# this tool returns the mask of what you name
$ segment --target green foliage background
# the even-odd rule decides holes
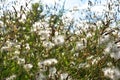
[[[105,27],[104,25],[99,28],[98,27],[100,26],[96,26],[96,30],[95,28],[89,28],[86,33],[86,31],[82,29],[81,35],[77,35],[73,33],[71,33],[69,29],[63,33],[64,29],[63,27],[61,30],[61,27],[66,26],[61,18],[63,15],[57,14],[59,15],[50,15],[50,19],[48,21],[48,27],[51,28],[51,32],[49,40],[50,41],[52,42],[52,37],[56,36],[55,35],[55,31],[58,31],[60,35],[64,35],[65,36],[65,40],[64,44],[60,45],[56,45],[50,49],[48,49],[43,46],[43,41],[39,38],[42,37],[35,32],[31,32],[31,29],[34,23],[40,21],[44,22],[47,17],[47,13],[43,14],[44,9],[42,4],[37,3],[33,4],[32,3],[32,8],[28,11],[26,11],[22,9],[21,10],[22,13],[20,17],[16,16],[18,13],[14,7],[15,12],[11,13],[6,11],[2,17],[0,19],[4,24],[5,30],[5,32],[0,31],[0,48],[2,49],[3,45],[4,47],[7,40],[8,41],[15,42],[15,45],[13,45],[7,50],[1,50],[0,55],[0,80],[3,80],[10,76],[14,74],[17,76],[14,80],[35,80],[37,75],[38,72],[39,74],[40,69],[38,65],[38,62],[43,61],[50,58],[54,58],[58,60],[58,63],[54,65],[46,66],[47,70],[43,73],[47,76],[46,80],[53,80],[49,76],[48,78],[49,72],[49,68],[54,66],[57,70],[54,80],[55,80],[59,80],[60,78],[60,74],[63,73],[68,73],[68,74],[72,79],[73,80],[110,80],[109,78],[105,77],[103,72],[102,69],[103,68],[107,67],[107,62],[112,62],[113,65],[119,67],[120,69],[120,63],[118,59],[117,61],[110,57],[110,55],[104,55],[104,49],[105,49],[107,45],[105,45],[111,41],[115,42],[114,41],[119,37],[117,36],[119,35],[110,33],[110,39],[109,41],[104,43],[105,44],[100,44],[100,42],[101,32],[105,32],[102,30],[105,30],[109,27]],[[17,59],[12,57],[16,54],[14,54],[16,50],[20,51],[20,55],[17,56],[25,59],[25,64],[30,63],[33,65],[33,68],[29,70],[24,69],[23,65],[19,65]],[[97,57],[102,57],[104,56],[104,58],[100,59],[96,64],[92,64],[92,59],[88,60],[88,56],[89,57],[93,55],[93,59]],[[85,46],[85,47],[79,50],[75,49],[78,41],[82,41]],[[80,63],[86,63],[90,65],[90,67],[84,67],[80,68],[79,69]],[[24,22],[18,21],[22,18],[21,17],[24,13],[26,15],[26,19]],[[86,38],[88,32],[92,34],[94,34],[90,37]],[[28,43],[30,47],[31,48],[27,50],[25,44]],[[14,47],[19,44],[20,44],[20,48]],[[114,30],[118,30],[118,28],[113,28]],[[74,23],[70,22],[70,26]],[[75,54],[78,53],[76,57]],[[81,40],[84,38],[85,40]]]

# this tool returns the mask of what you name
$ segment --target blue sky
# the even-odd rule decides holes
[[[17,3],[19,4],[16,4],[15,8],[19,10],[20,6],[21,5],[25,5],[25,2],[29,2],[31,0],[6,0],[4,3],[0,3],[0,7],[1,6],[4,4],[6,7],[5,6],[4,10],[7,9],[13,10],[13,6],[12,8],[11,4],[14,4],[15,1],[19,2]],[[83,8],[87,6],[83,4],[86,4],[87,2],[87,0],[66,0],[65,7],[65,9],[71,9],[75,6],[79,7],[77,6],[79,6]],[[54,5],[54,3],[55,1],[58,2],[60,3],[58,4],[62,4],[64,1],[65,0],[60,0],[61,1],[59,2],[60,1],[58,0],[41,0],[43,3],[44,4],[50,5]],[[39,0],[32,0],[32,3],[38,2]],[[81,4],[81,2],[82,2],[82,3]],[[30,6],[30,5],[29,4],[29,6]]]
[[[68,8],[66,9],[71,8],[72,8],[72,7],[77,5],[78,6],[82,6],[80,5],[85,6],[84,4],[85,4],[89,1],[87,0],[66,0],[65,8]],[[19,7],[20,5],[24,5],[26,3],[24,2],[29,2],[30,0],[6,0],[5,3],[3,3],[4,4],[6,4],[8,6],[10,5],[8,4],[13,4],[14,2],[15,1],[19,2],[20,4],[15,7]],[[58,2],[59,0],[40,0],[45,4],[51,5],[52,4],[53,5],[55,1]],[[33,3],[36,2],[40,1],[38,0],[32,0]],[[60,0],[60,3],[61,3],[65,0]],[[95,0],[91,0],[92,2],[97,1]],[[98,1],[100,1],[100,0],[96,0]],[[11,7],[8,7],[8,9],[9,8]],[[2,5],[2,3],[1,4],[0,5]]]
[[[86,13],[82,14],[80,13],[83,12],[83,9],[87,9],[88,5],[88,2],[89,0],[70,0],[66,0],[65,7],[65,9],[71,10],[75,7],[76,7],[80,10],[78,11],[76,11],[74,15],[74,17],[77,17],[77,19],[79,15],[80,16],[81,14],[82,17],[86,16]],[[102,5],[106,3],[106,1],[110,1],[110,0],[90,0],[92,2],[93,3],[96,1],[99,3],[101,4],[99,4],[97,5],[92,7],[91,9],[92,11],[97,13],[97,15],[102,15],[104,9],[105,10],[106,9],[105,6]],[[13,10],[12,6],[9,4],[13,4],[15,2],[13,1],[18,1],[18,4],[16,4],[15,8],[19,10],[20,6],[21,5],[25,5],[25,2],[29,2],[31,0],[6,0],[5,3],[1,3],[0,4],[2,7],[2,4],[4,4],[8,7],[6,8],[9,9]],[[50,5],[48,6],[54,5],[55,2],[59,4],[62,4],[64,0],[41,0],[43,4],[45,4]],[[40,0],[32,0],[32,3],[38,2]],[[0,14],[2,12],[1,10]],[[4,9],[6,9],[5,7]],[[100,2],[101,1],[101,3]]]
[[[75,6],[76,6],[83,9],[84,8],[86,8],[88,3],[87,4],[88,0],[66,0],[65,7],[67,9],[71,9]],[[7,7],[7,9],[13,9],[11,5],[9,4],[13,4],[15,1],[20,2],[16,5],[16,9],[19,9],[20,7],[20,5],[25,5],[25,2],[29,2],[31,0],[6,0],[5,3],[1,3],[0,4],[2,7],[2,4],[5,4]],[[54,5],[54,3],[55,1],[58,2],[60,3],[58,4],[62,4],[64,0],[41,0],[44,4],[50,5]],[[93,2],[98,1],[100,2],[101,1],[99,0],[89,0]],[[38,0],[32,0],[33,3],[40,1]],[[105,0],[100,0],[103,2],[107,1]],[[99,9],[98,7],[97,11]],[[5,7],[4,9],[6,9]],[[59,2],[59,1],[60,1],[61,2]]]

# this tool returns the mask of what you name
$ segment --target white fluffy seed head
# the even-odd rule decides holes
[[[48,66],[53,65],[58,63],[57,59],[47,59],[41,62],[38,62],[38,66],[40,67],[44,66]]]
[[[31,64],[26,64],[22,67],[24,67],[24,69],[29,70],[34,66]]]
[[[60,45],[64,44],[65,40],[64,41],[64,36],[60,35],[58,36],[56,36],[53,40],[55,44],[56,45]]]
[[[102,71],[103,69],[104,76],[111,78],[113,80],[119,80],[120,78],[120,70],[117,68],[113,67],[111,68],[103,68]]]

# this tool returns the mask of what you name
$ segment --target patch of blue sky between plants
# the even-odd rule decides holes
[[[55,3],[59,5],[57,6],[62,6],[64,2],[65,1],[64,8],[66,10],[65,14],[69,16],[70,18],[74,18],[75,20],[79,20],[81,17],[82,20],[80,21],[84,22],[85,20],[85,22],[89,20],[90,20],[94,21],[93,22],[98,20],[96,19],[92,19],[88,17],[85,17],[89,14],[93,14],[92,15],[95,13],[98,18],[103,19],[104,19],[104,13],[106,9],[107,11],[107,7],[105,5],[109,2],[111,1],[109,0],[41,0],[41,3],[42,1],[43,5],[47,5],[53,7],[54,7]],[[89,5],[88,2],[92,2],[90,3],[91,7],[91,12],[87,12],[84,10],[88,9]],[[39,2],[39,0],[33,0],[33,4],[35,2]],[[53,13],[57,13],[58,12],[53,10]],[[71,12],[70,11],[70,10],[76,10]],[[58,7],[58,11],[60,8],[62,7]],[[118,16],[120,13],[116,14]]]
[[[62,6],[64,2],[65,1],[64,9],[66,10],[65,14],[69,14],[67,15],[74,17],[76,19],[80,19],[81,17],[82,21],[86,21],[89,20],[89,17],[85,17],[89,14],[93,14],[96,13],[97,15],[97,17],[104,18],[103,11],[108,9],[106,8],[105,4],[106,6],[107,2],[110,2],[110,0],[41,0],[41,2],[44,4],[42,5],[47,5],[53,7],[54,7],[54,4],[57,3],[57,4]],[[4,4],[4,10],[9,9],[13,10],[13,7],[10,5],[13,4],[13,6],[16,1],[17,3],[15,6],[16,9],[19,10],[20,10],[20,6],[23,5],[21,6],[25,6],[26,1],[29,5],[27,6],[30,7],[31,7],[31,3],[35,3],[40,1],[40,0],[4,0],[6,1],[2,1],[5,3],[1,3],[0,6],[3,6]],[[97,4],[92,6],[91,7],[91,11],[93,12],[86,12],[85,9],[87,9],[89,5],[88,2],[90,1],[91,3],[90,2],[91,6],[93,4]],[[117,16],[120,15],[120,13],[118,13],[116,14],[118,19],[120,18],[120,17]],[[70,10],[73,10],[74,9],[77,11],[70,12]],[[61,7],[58,7],[58,11],[59,9]],[[55,13],[56,13],[54,10],[52,11]],[[0,11],[1,14],[3,12],[1,11]],[[95,21],[95,19],[92,20]],[[117,0],[112,0],[115,1]]]
[[[22,6],[23,6],[27,5],[24,3],[28,2],[27,3],[31,0],[4,0],[6,1],[1,1],[0,4],[0,16],[3,15],[3,11],[10,10],[10,11],[14,11],[13,6],[14,6],[17,11],[19,11],[22,4]],[[30,4],[29,7],[31,6]]]
[[[72,14],[74,16],[75,16],[77,19],[80,14],[81,11],[82,13],[82,10],[87,8],[88,6],[88,0],[46,0],[41,0],[42,3],[49,6],[54,6],[55,3],[59,4],[57,5],[62,5],[64,2],[65,1],[65,6],[63,7],[67,10],[71,10],[76,7],[77,9],[78,7],[79,12],[75,12],[75,14],[74,15]],[[18,11],[19,10],[21,5],[24,6],[25,6],[26,1],[28,3],[33,3],[41,1],[39,0],[25,0],[27,1],[23,0],[18,1],[20,0],[7,0],[3,3],[4,7],[4,11],[5,9],[9,9],[13,10],[13,6],[12,8],[11,4],[14,5],[15,3],[15,7]],[[94,11],[102,11],[103,7],[104,6],[96,6],[91,9]],[[87,16],[85,14],[87,13],[85,13],[81,15],[82,17]],[[91,1],[93,4],[95,0],[91,0]],[[96,1],[99,3],[100,0]],[[28,6],[31,7],[31,5]],[[2,7],[2,4],[1,5]]]
[[[83,18],[86,22],[86,15],[88,15],[87,11],[86,13],[85,10],[86,9],[87,9],[89,5],[88,6],[88,1],[90,0],[65,0],[67,1],[64,0],[59,0],[61,1],[57,0],[52,0],[53,2],[49,2],[49,0],[47,3],[47,0],[42,1],[46,4],[52,6],[50,5],[54,5],[54,3],[55,2],[59,2],[60,5],[61,3],[62,5],[63,1],[65,1],[65,7],[64,5],[65,9],[65,10],[69,10],[65,13],[69,15],[72,14],[70,15],[77,19],[82,18],[83,21]],[[101,16],[103,11],[105,8],[102,4],[105,2],[103,0],[102,2],[100,0],[96,1],[96,3],[97,5],[91,7],[91,11],[94,12],[98,13],[96,14],[100,16]],[[91,0],[92,4],[95,4],[95,0]],[[75,10],[75,12],[73,12],[73,13],[68,11],[72,10],[70,11]],[[90,14],[92,14],[91,12]]]

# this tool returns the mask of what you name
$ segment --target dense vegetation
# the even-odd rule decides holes
[[[0,18],[0,80],[56,80],[111,80],[109,79],[115,80],[119,80],[120,78],[120,42],[119,43],[120,30],[119,26],[114,27],[110,26],[113,20],[117,22],[117,25],[119,25],[119,20],[116,20],[114,16],[112,20],[111,17],[110,10],[104,14],[106,19],[97,20],[95,23],[90,22],[86,22],[80,23],[78,20],[78,22],[73,19],[69,18],[69,16],[65,15],[64,6],[64,4],[60,10],[57,10],[58,14],[53,14],[48,6],[44,7],[44,5],[40,2],[41,3],[36,3],[32,4],[31,8],[27,8],[27,3],[25,7],[21,6],[20,10],[16,10],[16,9],[13,5],[13,11],[8,11],[10,10],[3,11],[3,15]],[[76,12],[77,9],[74,8],[71,12]],[[56,8],[59,5],[55,6],[53,10],[56,10]],[[107,3],[108,7],[113,5],[108,4]]]

